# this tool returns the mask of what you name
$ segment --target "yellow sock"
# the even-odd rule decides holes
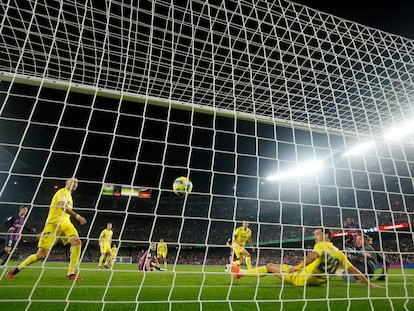
[[[234,261],[233,260],[233,264],[237,266],[240,266],[240,261],[238,260]]]
[[[249,257],[245,257],[245,260],[247,267],[249,270],[252,269],[251,258]]]
[[[70,257],[69,267],[68,271],[68,275],[73,274],[74,274],[76,266],[78,265],[81,251],[81,245],[74,245],[76,246],[72,246],[72,249]]]
[[[99,259],[99,261],[98,266],[102,266],[104,258],[106,257],[104,256],[106,255],[102,254]]]
[[[109,255],[106,256],[105,265],[109,266],[110,260],[111,260],[111,256]]]
[[[243,275],[248,276],[255,276],[260,275],[267,274],[267,270],[266,266],[259,266],[261,267],[253,268],[244,271],[243,274]]]
[[[19,270],[23,269],[23,268],[32,264],[38,261],[37,254],[33,254],[29,256],[22,262],[22,263],[17,266]]]

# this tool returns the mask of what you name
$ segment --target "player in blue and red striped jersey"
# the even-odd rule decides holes
[[[355,246],[357,236],[360,235],[359,225],[356,223],[352,217],[348,217],[346,220],[346,228],[348,228],[349,235],[347,239],[345,241],[345,246],[354,248]]]
[[[15,247],[20,239],[22,232],[36,232],[36,229],[32,228],[26,228],[25,225],[26,215],[28,211],[28,206],[21,206],[19,210],[19,214],[8,217],[3,224],[8,228],[5,240],[5,246],[3,250],[0,254],[1,258],[0,267],[4,266],[8,259],[12,251]]]
[[[161,269],[158,261],[157,254],[157,244],[155,243],[151,243],[150,247],[142,256],[139,261],[138,265],[140,270],[149,272],[154,270],[155,269],[162,271],[166,270],[165,269]]]

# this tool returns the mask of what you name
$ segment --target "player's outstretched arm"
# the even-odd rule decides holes
[[[296,271],[300,270],[305,266],[309,265],[311,263],[316,259],[319,257],[319,253],[313,251],[309,253],[304,260],[304,261],[297,265],[289,268],[288,273],[292,273]]]
[[[361,282],[367,285],[372,288],[383,288],[385,287],[381,286],[371,283],[360,271],[360,270],[353,266],[352,266],[348,268],[348,272],[352,274]]]

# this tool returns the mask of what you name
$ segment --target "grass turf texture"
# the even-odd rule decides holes
[[[304,288],[287,285],[283,286],[282,281],[271,275],[259,278],[249,277],[234,279],[231,274],[224,273],[224,267],[210,266],[177,266],[175,271],[147,273],[137,272],[137,265],[119,264],[112,270],[96,270],[96,264],[81,264],[81,275],[85,280],[76,282],[65,279],[67,263],[47,263],[45,270],[40,269],[40,262],[27,268],[11,280],[4,278],[12,263],[7,270],[2,272],[0,283],[0,310],[91,310],[135,310],[138,303],[138,310],[226,310],[315,310],[327,310],[329,304],[330,310],[414,310],[414,270],[405,269],[402,277],[402,269],[389,269],[388,282],[375,282],[380,284],[387,285],[387,289],[368,289],[364,284],[352,284],[349,288],[345,282],[336,277],[330,279],[329,284],[318,287],[308,287]]]

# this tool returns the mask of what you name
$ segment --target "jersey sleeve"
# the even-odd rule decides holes
[[[340,252],[338,252],[337,256],[340,261],[341,266],[346,270],[347,270],[354,265],[352,265],[352,264],[345,255],[344,253]]]
[[[55,195],[55,202],[54,202],[56,206],[54,207],[59,207],[59,202],[64,202],[65,206],[68,200],[68,197],[64,189],[60,189]]]
[[[13,216],[9,216],[3,223],[4,227],[7,227],[5,228],[10,229],[10,227],[12,227],[15,220],[15,217]]]
[[[314,246],[313,251],[317,253],[320,257],[321,256],[324,254],[325,250],[325,248],[324,243],[316,243]]]

